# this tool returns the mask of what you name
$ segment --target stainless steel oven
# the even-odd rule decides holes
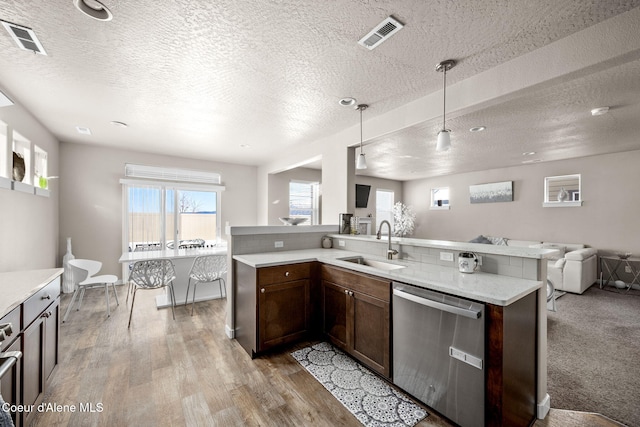
[[[461,426],[484,426],[485,376],[485,309],[483,304],[405,284],[394,283],[392,307],[393,313],[393,382],[427,405]]]

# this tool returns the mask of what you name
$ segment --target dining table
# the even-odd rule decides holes
[[[191,301],[193,297],[193,287],[190,288],[188,299],[186,295],[190,270],[196,257],[208,255],[222,255],[226,257],[227,253],[227,245],[217,245],[212,247],[170,249],[143,251],[127,251],[122,254],[119,260],[119,263],[132,266],[136,261],[166,259],[170,259],[174,264],[176,276],[173,285],[176,305],[181,305]],[[213,286],[198,286],[194,301],[203,301],[222,297],[219,285]],[[171,299],[168,288],[165,288],[164,294],[156,296],[156,304],[157,308],[171,307]],[[123,277],[128,277],[129,267],[123,269]]]

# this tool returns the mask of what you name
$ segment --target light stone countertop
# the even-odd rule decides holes
[[[478,301],[501,306],[506,306],[543,287],[545,282],[479,272],[468,274],[460,273],[457,268],[446,267],[438,265],[420,263],[404,260],[395,260],[389,261],[383,258],[339,249],[323,249],[319,248],[302,250],[240,255],[233,255],[234,259],[255,268],[305,262],[316,261],[361,272],[420,287]],[[349,262],[340,259],[363,255],[365,258],[407,266],[405,268],[394,270],[385,270]]]
[[[548,258],[556,253],[555,249],[500,245],[438,240],[392,237],[391,241],[393,246],[401,245],[433,248],[454,251],[465,251],[497,255],[501,255],[524,258],[543,259]],[[332,239],[337,240],[343,239],[370,242],[376,242],[386,245],[388,244],[388,236],[383,236],[381,240],[377,240],[375,235],[328,234]]]
[[[63,268],[53,268],[51,269],[45,269],[21,271],[0,273],[0,317],[4,316],[31,296],[63,273]]]

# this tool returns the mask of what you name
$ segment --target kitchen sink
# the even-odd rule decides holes
[[[350,258],[342,258],[341,260],[362,265],[368,266],[382,270],[394,270],[399,269],[406,268],[406,266],[397,264],[390,263],[382,261],[375,260],[362,257],[352,257]]]

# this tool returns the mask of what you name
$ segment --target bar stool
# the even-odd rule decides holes
[[[199,256],[194,259],[189,275],[188,283],[185,300],[185,306],[188,301],[188,296],[191,280],[194,280],[191,315],[193,315],[194,310],[196,289],[198,284],[203,283],[209,283],[218,282],[220,291],[221,298],[223,298],[223,288],[225,288],[224,297],[226,299],[226,284],[223,278],[227,271],[226,260],[226,255],[208,255],[204,256]]]

